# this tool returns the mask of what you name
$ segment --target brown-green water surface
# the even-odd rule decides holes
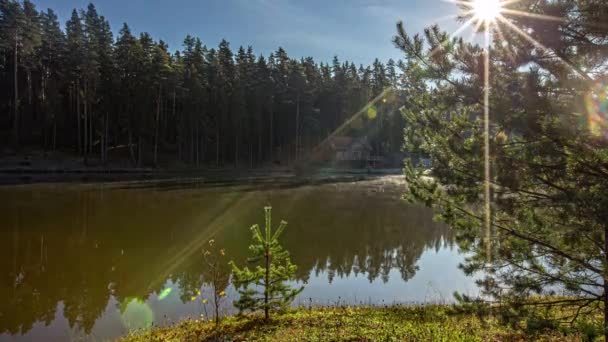
[[[307,286],[293,305],[362,304],[382,304],[451,301],[453,291],[477,294],[474,280],[466,277],[457,267],[463,258],[454,244],[448,227],[433,222],[431,210],[406,203],[400,199],[405,189],[400,177],[384,177],[360,182],[332,182],[311,184],[290,179],[280,179],[242,183],[202,183],[195,180],[173,180],[158,182],[85,185],[36,185],[1,187],[0,195],[0,341],[26,341],[107,340],[122,335],[130,329],[166,324],[190,317],[196,318],[211,312],[211,307],[203,302],[208,296],[202,252],[209,239],[214,239],[216,247],[225,249],[225,258],[243,264],[247,257],[251,224],[263,222],[263,206],[272,204],[275,224],[282,218],[290,223],[281,240],[298,268],[296,283]],[[233,312],[229,302],[235,297],[235,290],[226,282],[227,299],[221,309],[225,313]]]

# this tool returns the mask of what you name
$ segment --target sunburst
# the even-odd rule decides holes
[[[498,0],[472,0],[467,4],[471,9],[476,20],[481,21],[487,23],[492,23],[500,16],[503,9],[502,1]]]
[[[484,205],[485,217],[484,221],[485,230],[484,243],[486,247],[488,263],[491,258],[491,204],[490,189],[491,185],[490,148],[490,105],[489,101],[490,95],[490,49],[492,41],[492,33],[496,32],[499,39],[506,40],[500,26],[513,32],[532,44],[536,48],[541,50],[545,53],[549,53],[556,57],[572,71],[587,81],[594,81],[591,77],[566,59],[552,51],[533,37],[524,29],[518,27],[515,18],[522,18],[559,22],[565,22],[564,18],[529,12],[508,8],[521,0],[443,0],[457,4],[461,8],[461,12],[454,17],[466,20],[450,37],[458,34],[473,23],[475,32],[483,31],[485,40],[484,61],[484,73],[483,77],[484,83],[483,100],[484,138]],[[431,51],[431,55],[436,52]]]

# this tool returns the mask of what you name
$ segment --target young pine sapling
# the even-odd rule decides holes
[[[249,248],[253,256],[248,261],[256,264],[255,269],[239,268],[232,262],[233,281],[241,297],[233,304],[241,311],[251,311],[264,310],[265,320],[269,320],[271,310],[281,310],[286,308],[303,289],[303,287],[295,289],[284,283],[294,278],[297,267],[291,263],[289,253],[282,248],[278,239],[288,223],[283,220],[274,232],[271,225],[271,209],[268,205],[265,209],[265,229],[261,230],[257,224],[251,227],[253,238],[253,243]]]

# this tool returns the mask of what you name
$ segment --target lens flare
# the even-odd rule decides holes
[[[154,321],[154,316],[153,312],[149,306],[143,301],[139,299],[135,298],[133,299],[125,301],[126,305],[122,311],[121,309],[121,318],[124,325],[128,330],[146,329],[151,327]]]
[[[159,294],[158,298],[159,300],[163,300],[168,297],[171,293],[172,292],[172,288],[170,287],[165,289]]]
[[[502,5],[500,0],[474,0],[471,5],[475,16],[481,21],[487,22],[491,22],[495,20],[500,14],[502,10]]]
[[[587,121],[589,130],[592,136],[608,138],[608,80],[599,82],[593,87],[585,97],[585,103],[587,111]]]
[[[373,120],[377,117],[377,110],[375,106],[370,106],[367,111],[367,117],[368,119]]]

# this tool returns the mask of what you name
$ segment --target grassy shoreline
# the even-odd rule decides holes
[[[585,341],[588,337],[585,333],[575,329],[555,326],[539,326],[530,322],[524,322],[516,327],[500,324],[498,318],[491,316],[482,316],[472,313],[459,313],[449,305],[432,305],[417,307],[398,306],[378,307],[332,307],[328,308],[296,309],[273,316],[269,323],[264,323],[262,315],[235,316],[227,317],[216,327],[213,322],[202,320],[187,320],[169,327],[158,327],[145,331],[133,332],[121,339],[125,342],[158,341],[525,341],[529,340],[546,341]]]

